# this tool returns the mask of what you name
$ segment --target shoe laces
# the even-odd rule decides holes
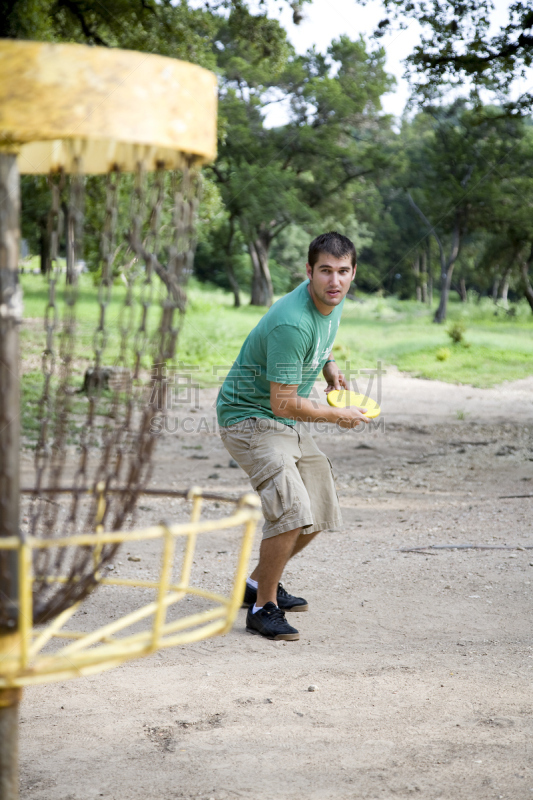
[[[277,592],[278,596],[287,597],[290,595],[284,587],[282,583],[279,583]]]
[[[285,621],[285,614],[283,610],[276,606],[273,610],[268,610],[267,613],[271,620],[280,620]]]

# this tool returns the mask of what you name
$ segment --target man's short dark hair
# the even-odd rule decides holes
[[[353,268],[356,264],[356,251],[353,242],[345,236],[333,231],[318,236],[310,243],[308,254],[308,262],[312,269],[317,261],[320,253],[326,253],[336,258],[340,258],[350,255]]]

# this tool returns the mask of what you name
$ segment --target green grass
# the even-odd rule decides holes
[[[416,376],[456,383],[467,383],[479,387],[489,387],[501,382],[517,380],[533,373],[533,346],[530,342],[529,352],[515,352],[510,349],[491,348],[490,346],[474,346],[467,350],[459,346],[452,349],[450,358],[443,362],[436,360],[434,349],[429,348],[406,355],[399,360],[399,368]]]
[[[447,324],[435,325],[432,321],[433,313],[414,302],[391,299],[368,298],[361,304],[346,303],[337,343],[347,350],[355,367],[370,366],[380,359],[386,364],[393,364],[417,377],[489,387],[507,380],[515,380],[533,374],[533,316],[525,302],[518,307],[516,317],[512,318],[501,312],[495,318],[493,303],[484,300],[480,305],[450,301]],[[453,343],[447,333],[450,322],[463,321],[465,328],[464,341],[466,345]],[[440,361],[436,355],[444,349],[450,350],[450,357]]]
[[[516,314],[513,318],[501,311],[495,316],[492,301],[462,304],[451,297],[447,324],[438,326],[432,323],[433,311],[417,302],[374,296],[362,297],[360,303],[346,300],[335,351],[337,360],[343,368],[348,361],[351,369],[373,368],[378,360],[419,377],[487,387],[533,374],[533,316],[525,301],[515,306]],[[218,384],[233,362],[246,336],[266,311],[246,304],[238,309],[233,308],[231,296],[223,291],[205,287],[192,280],[188,289],[189,305],[180,335],[176,363],[198,367],[192,378],[203,386]],[[23,356],[34,371],[39,369],[38,361],[44,342],[44,332],[38,317],[42,319],[47,293],[46,281],[39,275],[22,275],[25,303],[25,317],[35,321],[22,327],[21,335]],[[79,323],[76,345],[77,369],[80,381],[84,370],[92,361],[94,331],[98,318],[97,291],[90,275],[83,275],[77,311]],[[124,285],[113,286],[113,295],[106,314],[109,335],[103,363],[113,364],[120,350],[120,310],[125,292]],[[446,331],[455,320],[465,326],[464,344],[453,344]],[[154,307],[149,316],[149,327],[153,331],[158,323],[158,310]],[[449,348],[450,357],[439,361],[436,354],[444,348]],[[150,354],[145,352],[144,367],[150,366]],[[138,307],[134,321],[138,323]]]
[[[105,340],[102,360],[102,364],[113,364],[117,362],[123,341],[130,352],[134,347],[134,334],[139,326],[141,315],[141,308],[138,301],[141,289],[137,287],[135,291],[135,302],[130,309],[124,309],[125,286],[118,280],[112,288],[111,296],[105,310]],[[94,362],[95,332],[99,324],[100,312],[98,289],[94,284],[92,276],[85,273],[81,278],[76,304],[76,334],[73,354],[76,361],[76,373],[82,376],[87,366]],[[46,340],[43,318],[48,301],[48,282],[40,275],[22,275],[21,280],[24,296],[24,317],[27,322],[21,329],[21,344],[23,356],[27,361],[30,356],[41,356]],[[157,292],[159,288],[156,284],[154,295],[154,302],[149,311],[147,319],[148,334],[153,334],[159,322],[159,308],[157,304]],[[61,320],[64,306],[64,287],[58,284],[56,303]],[[144,352],[144,365],[147,369],[151,364],[150,353]],[[131,312],[132,316],[130,328],[128,316]],[[123,331],[128,329],[123,337]]]
[[[22,274],[21,279],[24,296],[24,321],[20,331],[22,362],[21,388],[22,432],[29,444],[36,444],[41,426],[41,400],[44,384],[42,368],[42,356],[46,343],[44,316],[48,301],[49,283],[40,275]],[[97,290],[90,275],[83,275],[76,304],[76,334],[72,343],[73,368],[68,387],[67,404],[69,409],[66,444],[78,443],[82,429],[86,424],[88,409],[86,393],[80,393],[86,369],[94,364],[95,332],[98,326],[100,310]],[[105,344],[102,355],[102,365],[121,363],[119,359],[123,342],[127,346],[126,363],[131,366],[134,358],[135,338],[131,331],[123,338],[121,326],[126,323],[123,308],[126,290],[123,284],[113,286],[112,296],[105,313]],[[106,389],[97,394],[92,436],[96,442],[100,431],[108,424],[113,411],[113,394]],[[55,396],[60,377],[62,346],[60,336],[55,336],[56,356],[55,367],[51,381],[51,398]],[[61,321],[64,309],[64,289],[58,286],[56,302],[58,315],[57,331],[61,331]],[[159,321],[158,309],[154,306],[149,313],[147,325],[149,332],[153,333]],[[51,427],[57,423],[58,408],[54,402],[48,411]],[[135,304],[132,331],[137,331],[140,319],[140,305]],[[152,363],[149,352],[144,352],[142,365],[147,371]]]

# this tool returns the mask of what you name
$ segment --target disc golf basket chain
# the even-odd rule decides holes
[[[13,733],[20,687],[97,672],[159,649],[228,631],[240,605],[258,511],[255,496],[236,499],[204,493],[204,498],[233,503],[232,513],[218,520],[201,519],[202,493],[198,488],[182,491],[148,489],[156,439],[154,421],[165,414],[169,377],[186,300],[185,285],[192,268],[201,164],[215,156],[216,126],[215,76],[198,67],[158,56],[81,46],[0,41],[0,740],[0,800],[16,798],[16,742]],[[32,410],[37,423],[33,476],[25,474],[19,487],[20,364],[18,334],[22,304],[18,275],[19,173],[46,174],[50,195],[48,220],[49,252],[46,267],[48,286],[38,404]],[[242,540],[229,596],[190,586],[196,540],[200,534],[242,528]],[[65,628],[82,600],[100,584],[155,590],[153,601],[94,631],[77,631]],[[158,581],[102,577],[121,543],[160,540],[161,564]],[[133,530],[136,503],[141,494],[180,497],[192,503],[190,522],[177,525],[168,520],[142,530]],[[100,231],[96,303],[82,314],[91,277],[81,274],[88,215],[93,231]],[[205,599],[211,607],[190,615],[167,617],[168,611],[186,596]],[[180,577],[173,574],[177,543],[183,542]],[[116,634],[134,626],[126,636]]]

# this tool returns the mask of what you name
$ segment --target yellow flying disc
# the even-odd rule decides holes
[[[367,409],[364,413],[365,416],[372,419],[378,417],[381,411],[379,404],[371,398],[355,392],[342,389],[344,390],[333,390],[327,394],[327,400],[330,405],[339,408],[345,408],[353,406]]]

